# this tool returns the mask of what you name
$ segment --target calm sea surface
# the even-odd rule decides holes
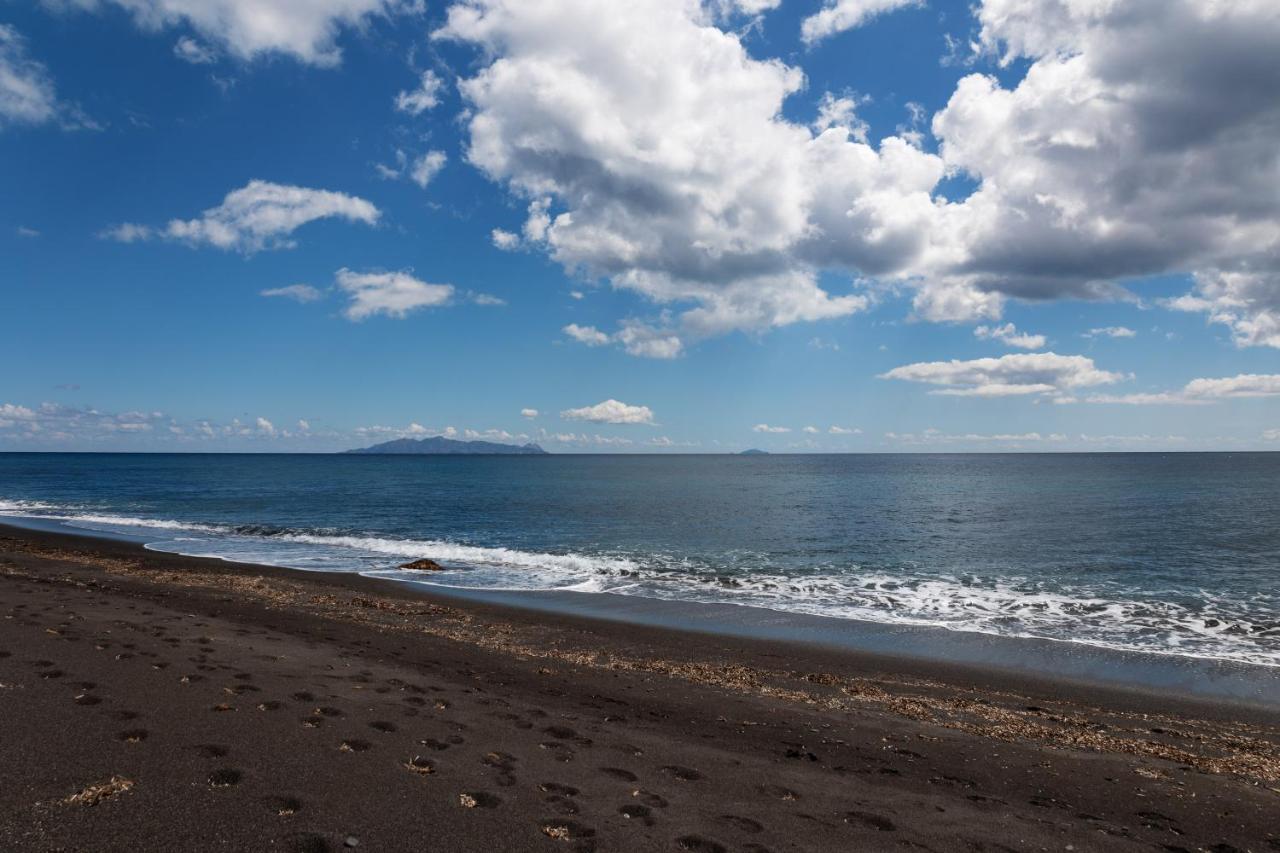
[[[156,549],[317,570],[346,571],[426,582],[422,574],[396,571],[405,560],[427,556],[450,566],[429,583],[477,589],[556,589],[750,605],[779,610],[1280,666],[1280,458],[1280,454],[1227,454],[411,457],[278,455],[0,454],[0,515],[59,518],[86,529],[142,536]]]

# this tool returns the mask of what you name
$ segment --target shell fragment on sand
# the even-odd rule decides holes
[[[109,780],[88,786],[79,792],[67,798],[66,803],[91,807],[97,805],[102,801],[130,791],[134,786],[134,781],[121,776],[112,776]]]

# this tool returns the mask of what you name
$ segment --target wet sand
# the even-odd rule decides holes
[[[154,553],[128,543],[0,526],[0,850],[428,850],[767,851],[810,850],[1280,850],[1280,713],[1262,708],[782,642],[740,639],[465,602],[359,576],[314,574]]]

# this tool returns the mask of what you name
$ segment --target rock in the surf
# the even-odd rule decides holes
[[[400,565],[401,569],[420,571],[444,571],[446,567],[428,558],[423,558]]]

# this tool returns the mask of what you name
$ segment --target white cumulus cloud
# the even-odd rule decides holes
[[[63,0],[63,4],[91,10],[114,5],[130,13],[140,28],[149,31],[186,26],[241,60],[250,60],[274,53],[287,55],[307,64],[330,67],[340,64],[342,53],[335,40],[342,28],[358,29],[374,16],[417,11],[421,5],[411,0]]]
[[[381,213],[370,201],[344,193],[252,180],[246,186],[228,193],[221,205],[204,211],[200,217],[189,220],[172,219],[162,230],[127,222],[102,231],[102,237],[131,243],[158,236],[196,246],[207,245],[226,250],[235,250],[248,254],[267,249],[293,248],[296,244],[290,237],[300,227],[314,221],[332,218],[372,225],[377,223]]]
[[[584,326],[574,323],[570,323],[562,328],[565,335],[578,342],[590,346],[602,346],[610,343],[612,339],[609,335],[590,325]]]
[[[402,319],[410,312],[422,308],[442,306],[451,303],[455,290],[452,285],[427,283],[404,271],[390,272],[356,272],[343,267],[334,275],[338,288],[349,295],[351,300],[343,314],[350,320],[359,321],[379,314]]]
[[[447,156],[443,151],[433,150],[425,153],[414,161],[409,171],[410,179],[421,188],[425,189],[430,182],[443,168],[447,161]]]
[[[521,416],[527,419],[533,419],[539,417],[539,410],[534,408],[525,408],[520,411]]]
[[[782,434],[791,432],[790,427],[778,426],[772,426],[764,423],[760,423],[752,427],[752,431],[757,433],[776,434]]]
[[[498,228],[494,228],[491,232],[491,241],[494,246],[500,250],[505,251],[512,251],[520,247],[521,243],[521,239],[518,234]]]
[[[458,0],[435,35],[477,47],[477,70],[463,81],[468,160],[529,205],[522,240],[563,264],[649,298],[661,311],[644,340],[627,349],[651,356],[709,336],[847,316],[870,306],[866,292],[819,287],[819,274],[835,271],[854,281],[890,282],[913,291],[914,313],[926,320],[998,320],[1007,299],[1117,298],[1131,281],[1158,274],[1195,273],[1195,290],[1177,305],[1229,325],[1240,345],[1280,345],[1280,197],[1274,192],[1280,149],[1273,143],[1280,118],[1279,6],[1263,0],[982,0],[976,7],[979,52],[1020,71],[1005,81],[987,73],[968,73],[932,120],[868,141],[851,104],[832,96],[809,122],[791,121],[787,100],[806,86],[803,71],[780,60],[753,58],[738,34],[721,29],[706,6],[686,0],[568,0],[552,5],[506,0]],[[816,38],[906,4],[887,0],[834,0],[808,20]],[[971,178],[977,189],[965,198],[947,201],[938,189],[949,174]],[[938,142],[936,154],[921,146],[926,127]]]
[[[1130,405],[1203,405],[1229,399],[1274,397],[1280,395],[1280,374],[1241,374],[1233,377],[1193,379],[1181,389],[1170,391],[1116,395],[1091,395],[1084,398],[1083,402],[1090,403]],[[1061,402],[1080,402],[1077,400],[1064,400]]]
[[[1014,323],[1007,323],[1003,325],[978,325],[974,330],[975,337],[985,340],[998,340],[1012,347],[1035,350],[1043,348],[1046,343],[1045,335],[1025,333],[1019,333]]]
[[[1049,353],[1011,354],[995,358],[916,363],[899,367],[882,374],[880,378],[916,382],[940,386],[930,393],[952,396],[994,397],[1055,394],[1076,389],[1122,381],[1126,375],[1098,369],[1091,358],[1077,355],[1061,355]]]
[[[438,105],[439,101],[439,95],[445,83],[430,69],[421,74],[418,86],[414,89],[402,91],[395,97],[395,109],[416,116]]]
[[[1167,306],[1175,310],[1205,313],[1209,321],[1229,327],[1237,346],[1266,346],[1280,348],[1280,273],[1273,269],[1230,271],[1223,270],[1199,272],[1195,277],[1195,292],[1166,302]]]
[[[826,0],[824,7],[816,13],[804,19],[801,26],[802,39],[808,44],[835,34],[859,27],[881,14],[907,7],[923,5],[923,0]]]
[[[173,51],[176,56],[186,62],[197,65],[210,64],[216,62],[216,54],[206,46],[188,36],[182,36],[175,44]]]
[[[51,120],[57,115],[58,105],[53,82],[44,65],[28,57],[25,39],[11,26],[0,23],[0,127],[9,124],[40,124]]]
[[[944,212],[938,231],[964,252],[944,268],[958,286],[1027,298],[1108,297],[1128,278],[1172,272],[1195,273],[1204,311],[1232,326],[1242,344],[1280,343],[1266,331],[1279,316],[1280,200],[1273,177],[1280,173],[1280,148],[1273,143],[1280,118],[1280,62],[1275,62],[1275,46],[1280,40],[1280,5],[1254,0],[1126,0],[985,0],[977,9],[982,50],[1007,65],[1019,60],[1030,64],[1021,81],[1009,88],[987,73],[966,76],[931,125],[946,163],[979,181],[978,192]]]
[[[941,162],[891,142],[887,156],[848,140],[849,130],[832,127],[818,140],[810,128],[780,119],[782,101],[803,86],[803,73],[779,62],[752,60],[735,35],[721,31],[682,0],[654,0],[625,4],[580,0],[549,6],[498,0],[477,0],[450,6],[447,24],[436,36],[476,44],[490,60],[459,86],[470,106],[468,160],[530,202],[523,239],[566,265],[604,275],[617,287],[639,292],[656,303],[684,306],[669,325],[652,326],[651,334],[630,333],[629,352],[654,357],[673,357],[686,339],[848,315],[868,307],[865,294],[830,294],[817,285],[815,264],[793,257],[801,244],[824,244],[823,235],[809,220],[814,194],[838,177],[838,192],[881,182],[886,205],[898,194],[888,171],[903,177],[924,208],[930,206],[926,190],[941,176]],[[911,215],[881,221],[868,205],[853,218],[874,232],[872,243],[912,239]],[[848,230],[848,204],[823,207],[822,218]],[[853,170],[841,176],[824,173],[828,165]]]
[[[55,122],[64,130],[100,130],[101,126],[76,105],[58,99],[53,79],[46,66],[29,55],[27,41],[20,32],[11,25],[0,23],[0,130],[17,125],[32,126]]]
[[[568,420],[578,420],[598,423],[621,424],[637,424],[654,425],[654,414],[648,406],[629,405],[614,399],[609,399],[595,405],[565,410],[560,413],[561,418]]]

